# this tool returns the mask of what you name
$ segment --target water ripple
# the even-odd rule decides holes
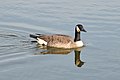
[[[119,79],[118,73],[119,74],[120,73],[119,69],[120,69],[118,64],[120,64],[119,52],[120,52],[119,46],[120,42],[120,22],[119,24],[120,18],[120,1],[118,0],[62,0],[10,0],[12,1],[6,0],[0,0],[0,56],[0,80],[6,80],[10,79],[14,80],[23,79],[28,80],[32,80],[36,79],[37,80],[42,79],[46,80],[46,72],[48,76],[47,79],[49,78],[53,80],[58,79],[58,80],[62,79],[69,80],[73,79],[79,80],[80,78],[84,80],[88,80],[88,78],[91,80],[98,79],[102,80],[111,79]],[[71,35],[74,35],[74,26],[78,23],[82,23],[87,31],[86,35],[82,33],[82,39],[86,44],[87,42],[87,46],[83,51],[82,57],[84,57],[86,63],[85,64],[81,69],[73,66],[73,54],[69,54],[68,56],[46,55],[38,55],[36,56],[32,54],[34,54],[41,53],[39,52],[43,50],[42,49],[38,49],[35,44],[31,44],[29,36],[30,33],[45,33],[49,34],[55,33],[59,33]],[[52,51],[49,53],[53,53]],[[112,71],[113,73],[110,72]]]

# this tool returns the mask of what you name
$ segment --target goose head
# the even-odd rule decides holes
[[[83,27],[83,25],[79,24],[77,24],[75,28],[75,32],[76,30],[79,34],[80,31],[87,32]]]

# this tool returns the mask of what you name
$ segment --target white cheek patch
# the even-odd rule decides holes
[[[77,47],[82,47],[84,45],[82,41],[77,41],[75,42]]]
[[[80,32],[80,30],[77,25],[77,32]]]
[[[42,39],[38,38],[37,37],[37,42],[42,45],[42,44],[47,45],[47,42]]]

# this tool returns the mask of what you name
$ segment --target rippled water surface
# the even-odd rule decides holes
[[[118,0],[86,0],[88,1],[82,0],[27,0],[0,0],[0,80],[57,80],[120,80],[120,23],[120,1]],[[82,23],[87,31],[87,33],[82,33],[82,39],[87,46],[80,50],[71,50],[47,49],[49,50],[39,48],[36,43],[30,42],[34,39],[29,38],[29,34],[34,33],[43,33],[52,34],[57,33],[61,34],[66,34],[74,37],[74,26],[78,23]]]

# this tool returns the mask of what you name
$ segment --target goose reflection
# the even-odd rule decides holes
[[[81,49],[76,49],[78,50],[74,50],[75,56],[75,64],[77,67],[81,67],[84,63],[80,58]]]
[[[43,55],[48,54],[57,54],[66,55],[72,52],[73,50],[75,55],[75,57],[74,55],[75,65],[78,67],[83,67],[81,66],[85,64],[84,63],[81,59],[80,55],[81,51],[83,48],[71,49],[65,49],[53,48],[45,46],[38,46],[38,49],[39,47],[42,51],[40,53],[34,54],[36,55],[45,54]]]

